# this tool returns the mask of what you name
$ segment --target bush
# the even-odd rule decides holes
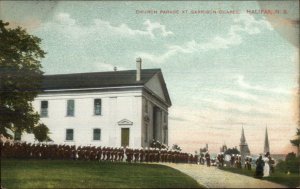
[[[284,173],[291,172],[289,173],[299,174],[300,160],[300,156],[298,157],[296,157],[296,154],[292,152],[292,153],[287,154],[285,161],[278,161],[280,162],[276,165],[276,169],[279,171],[286,172]]]

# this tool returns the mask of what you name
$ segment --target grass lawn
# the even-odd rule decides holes
[[[300,176],[296,174],[292,174],[288,175],[286,174],[275,170],[275,173],[272,174],[268,177],[263,177],[262,180],[266,180],[280,184],[293,188],[300,186]],[[254,177],[255,170],[253,169],[250,171],[246,169],[241,169],[226,167],[224,167],[219,169],[227,171],[252,177]]]
[[[154,164],[136,164],[104,162],[88,161],[74,161],[52,160],[5,160],[1,160],[1,185],[6,188],[202,188],[194,179],[176,170],[166,166]]]

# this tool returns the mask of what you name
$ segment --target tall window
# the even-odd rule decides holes
[[[41,117],[47,117],[48,115],[48,101],[41,101]]]
[[[101,99],[94,99],[94,114],[97,115],[101,115]]]
[[[101,138],[101,129],[93,129],[93,140],[100,140]]]
[[[67,103],[67,116],[74,116],[75,104],[74,100],[68,100]]]
[[[74,137],[74,130],[72,129],[66,129],[66,140],[69,141],[73,141]]]

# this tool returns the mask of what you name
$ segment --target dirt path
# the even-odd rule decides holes
[[[250,177],[229,172],[221,170],[215,167],[208,167],[204,165],[188,164],[180,164],[168,163],[164,163],[164,165],[174,168],[190,176],[196,180],[200,184],[208,188],[286,188],[285,186],[264,180],[257,179]]]

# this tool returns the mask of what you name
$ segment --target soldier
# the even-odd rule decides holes
[[[118,151],[118,161],[121,161],[122,162],[124,158],[124,149],[123,148],[119,148]]]
[[[102,154],[102,150],[100,145],[98,148],[97,146],[96,153],[96,160],[101,161]]]
[[[134,151],[133,149],[134,162],[136,163],[139,159],[139,151],[140,150],[136,149]]]
[[[232,154],[230,160],[230,166],[233,167],[234,167],[235,161],[235,156],[236,155]]]
[[[248,155],[247,157],[246,155],[244,168],[247,169],[248,169],[249,160]]]
[[[241,155],[238,155],[237,158],[237,168],[241,169],[242,168]]]
[[[157,151],[155,148],[154,153],[154,161],[158,163],[160,158],[160,154],[158,149]]]
[[[103,147],[102,153],[103,157],[102,160],[104,161],[106,157],[107,153],[107,148],[105,147]]]
[[[131,163],[133,154],[132,150],[128,148],[127,147],[125,152],[126,156],[126,161],[129,163]]]
[[[251,170],[252,168],[252,158],[250,156],[249,159],[248,170]]]
[[[146,148],[145,153],[145,160],[148,164],[149,160],[149,154],[150,156],[149,151],[149,150],[150,149]]]
[[[222,167],[224,166],[224,154],[222,153],[218,155],[219,166]]]
[[[144,161],[145,153],[144,149],[140,149],[139,153],[140,157],[139,156],[140,162],[143,162]]]
[[[210,167],[211,163],[210,160],[211,162],[210,157],[210,155],[208,151],[207,151],[205,155],[206,162],[208,167]]]
[[[149,162],[153,162],[154,158],[154,150],[151,148],[150,147],[149,154]]]
[[[205,164],[204,155],[202,152],[200,155],[200,164],[203,165]]]

